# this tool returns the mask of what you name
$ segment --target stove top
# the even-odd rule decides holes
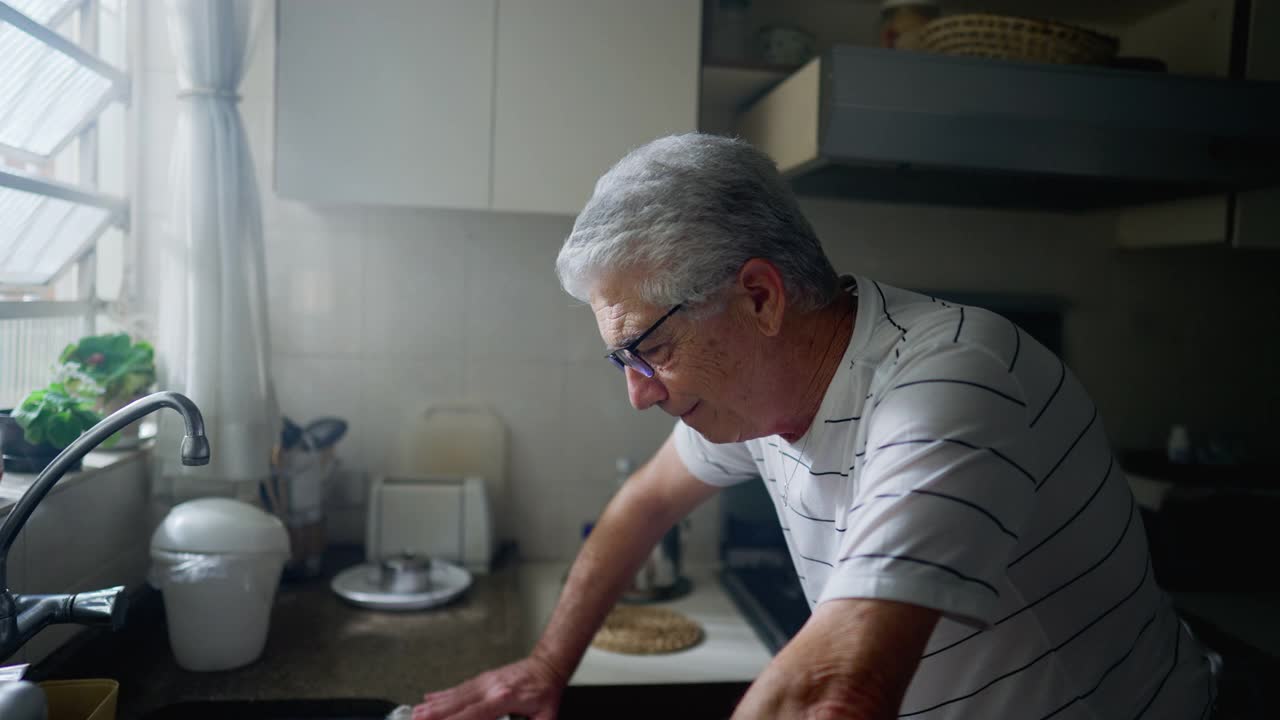
[[[725,567],[721,573],[721,581],[729,595],[765,645],[775,654],[797,633],[810,616],[810,609],[793,568],[788,565],[777,567]]]

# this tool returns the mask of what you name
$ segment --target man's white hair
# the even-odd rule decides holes
[[[556,270],[564,290],[587,303],[592,286],[603,277],[634,274],[641,299],[658,307],[686,303],[695,307],[726,286],[749,258],[763,258],[774,264],[782,275],[789,305],[801,312],[827,306],[838,294],[838,278],[811,227],[771,159],[744,141],[706,134],[694,133],[662,137],[630,152],[601,177],[557,257]]]

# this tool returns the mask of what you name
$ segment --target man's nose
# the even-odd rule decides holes
[[[625,371],[630,402],[637,410],[644,410],[665,399],[667,395],[665,388],[659,380],[647,377],[633,368],[627,367]]]

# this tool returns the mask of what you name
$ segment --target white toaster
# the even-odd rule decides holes
[[[369,562],[377,562],[387,557],[405,552],[446,560],[481,574],[489,572],[496,547],[495,529],[485,481],[479,477],[426,477],[374,476],[370,484],[366,533],[366,557]]]

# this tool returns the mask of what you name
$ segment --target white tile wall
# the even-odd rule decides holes
[[[439,349],[464,348],[465,270],[463,260],[470,237],[464,226],[464,214],[391,208],[367,211],[361,250],[363,254],[362,346],[407,358],[421,358]],[[346,279],[346,272],[328,280],[340,283]]]
[[[467,400],[491,402],[510,426],[510,494],[505,528],[532,558],[567,559],[577,546],[580,523],[593,519],[612,491],[614,458],[622,454],[640,462],[665,439],[672,422],[656,411],[637,413],[628,406],[622,380],[600,357],[602,346],[589,310],[561,292],[553,272],[553,260],[572,218],[386,207],[312,207],[277,198],[271,188],[273,19],[269,17],[244,86],[241,107],[262,184],[274,367],[283,410],[298,420],[334,413],[352,420],[351,436],[339,447],[348,474],[341,493],[343,534],[355,537],[362,514],[350,501],[360,495],[366,475],[384,470],[407,417],[434,402]],[[1276,387],[1266,373],[1280,358],[1275,339],[1265,339],[1256,364],[1228,368],[1226,359],[1189,359],[1178,343],[1194,343],[1194,328],[1222,341],[1248,324],[1232,311],[1232,294],[1248,296],[1250,305],[1276,307],[1275,260],[1232,256],[1119,255],[1108,248],[1115,230],[1110,216],[999,212],[806,200],[803,204],[838,269],[870,275],[894,284],[939,289],[1057,294],[1069,301],[1068,350],[1078,374],[1094,389],[1114,437],[1127,445],[1158,443],[1173,415],[1247,426],[1265,418],[1261,407],[1235,420],[1205,382],[1169,397],[1171,389],[1215,374]],[[158,277],[168,159],[175,105],[172,61],[154,56],[168,45],[152,38],[145,67],[144,216],[138,231],[148,247],[150,278]],[[715,558],[715,505],[697,513],[691,547],[693,560]],[[1209,313],[1178,293],[1196,285],[1196,299],[1211,298]],[[145,3],[148,16],[162,7]],[[1179,323],[1185,311],[1194,323]]]

